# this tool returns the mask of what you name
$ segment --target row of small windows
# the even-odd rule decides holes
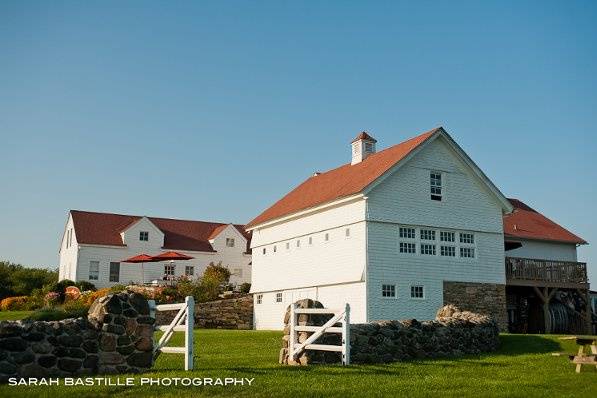
[[[350,238],[351,234],[350,228],[345,228],[344,233],[345,238]],[[323,238],[324,242],[328,242],[330,239],[330,234],[326,232],[323,236]],[[309,236],[307,240],[308,244],[309,245],[313,245],[314,241],[313,237]],[[296,248],[300,248],[301,246],[301,240],[297,239],[294,244]],[[291,242],[286,242],[285,245],[286,250],[290,250],[291,246]],[[273,253],[277,253],[277,245],[273,245],[272,249]],[[262,249],[262,254],[267,254],[267,248],[265,247],[263,248]]]
[[[283,296],[282,292],[278,292],[277,294],[276,292],[275,301],[277,303],[281,303],[283,300]],[[256,304],[262,304],[263,302],[263,294],[260,294],[256,295]]]
[[[399,227],[399,238],[414,239],[416,238],[416,229],[412,227]],[[420,236],[419,234],[421,240],[436,240],[436,231],[432,229],[425,229],[421,228],[420,231]],[[459,239],[460,243],[474,244],[474,233],[459,232]],[[455,242],[455,232],[447,231],[440,231],[440,241],[445,242]]]
[[[401,240],[399,243],[399,252],[409,254],[417,254],[417,246],[419,254],[434,256],[438,255],[438,246],[436,243],[438,235],[440,240],[439,251],[439,255],[445,257],[456,257],[458,253],[460,258],[475,258],[475,238],[473,233],[465,232],[458,232],[458,243],[456,243],[456,232],[450,231],[437,231],[433,229],[425,228],[419,228],[418,234],[419,242],[416,241],[417,235],[417,228],[411,227],[399,227],[399,236]]]
[[[397,290],[395,284],[382,284],[381,293],[382,298],[397,298]],[[424,292],[424,285],[410,285],[410,297],[414,299],[425,299]]]
[[[400,242],[399,245],[399,252],[401,253],[416,254],[416,243]],[[436,244],[420,244],[420,254],[425,255],[436,255]],[[447,257],[456,257],[456,246],[448,246],[440,245],[440,255]],[[459,253],[460,257],[465,258],[475,258],[475,248],[471,247],[459,247]]]

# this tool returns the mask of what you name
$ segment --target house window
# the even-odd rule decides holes
[[[329,241],[329,233],[326,233],[324,237],[324,239],[326,242]]]
[[[175,274],[175,264],[166,264],[164,267],[164,274],[167,276],[174,276]]]
[[[119,282],[120,267],[120,263],[118,262],[110,262],[109,273],[109,282]]]
[[[147,231],[140,231],[139,236],[139,240],[142,241],[148,241],[149,232]]]
[[[90,261],[89,272],[89,280],[98,280],[99,278],[99,261]]]
[[[473,248],[465,247],[461,247],[460,250],[460,257],[465,258],[474,258],[475,256],[475,249]]]
[[[415,239],[415,228],[401,227],[399,229],[399,237],[402,238]]]
[[[350,237],[350,228],[346,228],[345,231],[345,237],[348,237],[346,238]]]
[[[256,297],[256,303],[258,304],[262,304],[263,296],[263,294],[258,294]]]
[[[432,244],[421,244],[420,247],[420,253],[426,255],[436,255],[436,246]]]
[[[440,231],[440,241],[445,242],[454,242],[455,240],[455,233],[453,232],[444,231]]]
[[[290,248],[290,242],[286,242],[286,249],[289,250]]]
[[[413,254],[416,253],[416,247],[415,243],[401,242],[399,244],[399,252],[402,253],[409,253]]]
[[[387,298],[395,298],[396,296],[396,286],[392,284],[383,284],[382,287],[382,297]]]
[[[235,245],[235,239],[233,238],[226,238],[226,246],[229,247],[234,247]]]
[[[435,231],[433,230],[425,229],[421,229],[420,231],[420,235],[422,240],[435,240]]]
[[[313,244],[313,239],[314,238],[310,237],[308,239],[308,244],[311,245]]]
[[[411,298],[419,299],[423,299],[424,297],[424,286],[420,285],[415,285],[411,286]]]
[[[431,198],[432,200],[441,201],[442,199],[442,177],[441,173],[437,172],[431,172],[430,175],[430,188]]]
[[[281,292],[277,292],[279,293],[276,293],[276,303],[281,303],[282,301],[283,294]]]
[[[440,252],[441,256],[455,257],[455,253],[456,251],[454,246],[444,246],[442,245],[440,249]]]
[[[188,276],[193,276],[194,274],[194,266],[185,266],[185,275]]]
[[[474,234],[470,233],[460,233],[459,235],[460,243],[474,244]]]

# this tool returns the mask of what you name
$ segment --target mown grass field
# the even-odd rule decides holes
[[[551,351],[576,351],[573,341],[559,341],[556,336],[541,336],[501,335],[502,347],[498,352],[479,356],[470,356],[457,359],[425,360],[383,365],[328,366],[290,367],[277,364],[281,332],[248,331],[195,330],[196,370],[190,372],[182,371],[182,355],[163,354],[158,360],[154,370],[141,376],[148,377],[255,378],[252,386],[156,387],[134,385],[130,387],[72,387],[62,386],[48,387],[0,386],[0,397],[134,397],[170,397],[203,396],[239,397],[316,396],[425,396],[458,397],[464,396],[485,397],[501,396],[516,397],[597,397],[597,370],[586,367],[581,374],[576,374],[573,367],[565,357],[553,357]],[[182,345],[182,333],[172,339],[172,345]],[[112,375],[112,379],[129,377],[142,377],[129,375]]]
[[[33,311],[0,311],[0,321],[7,320],[16,320],[23,319],[29,316],[29,315],[33,313]]]

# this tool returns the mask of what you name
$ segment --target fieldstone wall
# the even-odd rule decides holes
[[[6,382],[9,377],[61,377],[75,375],[104,373],[134,373],[148,370],[153,364],[153,327],[155,319],[149,316],[149,306],[144,297],[136,293],[123,292],[99,298],[90,309],[88,318],[68,319],[60,321],[0,321],[0,381]]]
[[[201,328],[230,329],[240,329],[245,330],[252,329],[253,325],[253,295],[249,295],[241,297],[195,304],[195,324]],[[156,315],[157,318],[156,323],[159,325],[169,324],[175,316],[178,311],[158,311]]]
[[[490,315],[496,320],[501,331],[507,331],[508,325],[507,315],[506,294],[505,285],[485,283],[459,282],[443,281],[443,301],[445,305],[452,304],[463,310]]]
[[[441,307],[434,321],[401,320],[380,321],[363,324],[354,324],[350,326],[351,363],[383,363],[413,359],[444,357],[456,357],[466,354],[477,354],[496,350],[499,345],[499,331],[496,321],[489,316],[463,311],[452,305]],[[335,352],[305,351],[294,360],[290,359],[288,353],[289,329],[289,308],[286,313],[284,333],[279,360],[281,364],[298,365],[305,365],[317,363],[340,363],[340,354]],[[300,314],[298,320],[299,325],[322,325],[330,319],[330,315],[314,315]],[[316,344],[340,344],[340,336],[327,334],[316,341]],[[323,308],[322,304],[316,301],[305,299],[296,303],[301,308]],[[298,335],[298,343],[304,342],[312,333],[301,331]]]

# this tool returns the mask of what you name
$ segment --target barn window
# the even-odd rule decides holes
[[[435,230],[423,229],[421,229],[420,232],[420,236],[422,240],[435,240]]]
[[[414,228],[404,227],[400,227],[399,230],[399,237],[402,238],[415,239],[415,230]]]
[[[402,253],[409,253],[413,254],[416,253],[416,247],[415,243],[404,242],[400,242],[399,245],[399,252]]]
[[[266,253],[266,248],[263,248],[262,250],[262,254],[265,255]]]
[[[329,241],[329,233],[326,233],[324,237],[324,239],[326,242]]]
[[[286,242],[286,249],[289,250],[290,248],[290,242]]]
[[[462,231],[459,235],[460,244],[461,243],[474,244],[474,234],[470,233],[462,233]]]
[[[280,303],[282,302],[283,296],[282,292],[278,292],[277,294],[276,292],[276,303]]]
[[[460,250],[460,257],[463,258],[474,258],[475,256],[475,250],[474,248],[466,247],[461,247]]]
[[[430,187],[431,199],[437,201],[441,201],[442,199],[442,177],[441,173],[437,172],[430,172]]]
[[[455,257],[456,249],[454,246],[444,246],[442,245],[440,249],[440,252],[441,256]]]
[[[234,247],[235,245],[235,239],[233,238],[226,238],[226,246],[229,247]]]
[[[313,239],[314,238],[310,237],[308,239],[308,244],[311,245],[313,244]]]
[[[440,241],[445,242],[454,242],[455,240],[455,233],[453,232],[445,231],[441,231],[440,234]]]
[[[424,297],[424,286],[420,285],[412,285],[411,288],[411,298],[419,299],[423,299]]]
[[[396,286],[392,284],[383,284],[382,287],[382,297],[387,298],[395,298],[396,296]]]
[[[140,231],[139,240],[142,241],[148,241],[149,232],[147,231]]]
[[[263,294],[258,294],[256,297],[256,303],[258,304],[262,304],[263,296]]]
[[[421,244],[420,247],[420,253],[426,255],[436,255],[436,246],[432,244]]]
[[[345,231],[345,237],[348,237],[346,238],[350,237],[350,228],[346,228]]]

